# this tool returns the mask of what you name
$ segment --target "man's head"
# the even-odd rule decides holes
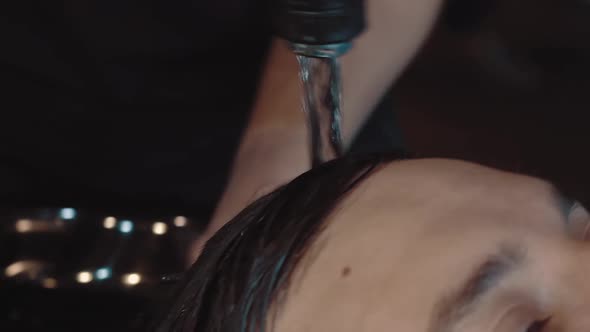
[[[583,331],[590,327],[590,242],[583,242],[588,229],[588,215],[584,209],[561,196],[551,184],[537,179],[503,172],[464,162],[438,159],[408,160],[387,163],[377,157],[360,161],[339,160],[303,176],[255,204],[231,223],[213,239],[194,269],[192,281],[187,284],[169,319],[177,324],[203,331],[259,331],[260,327],[279,332],[372,331],[401,331],[424,332],[470,331],[535,332],[547,330]]]

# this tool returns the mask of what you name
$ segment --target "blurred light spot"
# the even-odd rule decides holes
[[[119,231],[122,233],[130,233],[133,231],[134,227],[134,223],[128,220],[124,220],[119,223]]]
[[[59,214],[61,219],[66,220],[71,220],[76,218],[77,213],[75,209],[71,208],[64,208],[60,210]]]
[[[42,280],[41,285],[45,288],[52,289],[57,287],[57,280],[53,278],[46,278]]]
[[[21,219],[17,221],[15,227],[17,231],[18,232],[22,233],[29,232],[33,230],[33,223],[31,220],[25,219]]]
[[[130,273],[132,274],[127,274],[123,276],[122,282],[126,285],[130,286],[134,286],[140,283],[141,281],[141,275],[136,273]]]
[[[112,229],[116,227],[117,219],[113,217],[108,217],[104,219],[103,223],[103,227],[107,229]]]
[[[152,232],[157,235],[162,235],[166,233],[168,228],[167,224],[166,224],[162,222],[155,222],[152,226]]]
[[[98,269],[95,273],[95,276],[97,280],[103,280],[107,279],[111,277],[112,273],[111,269],[107,267],[106,267]]]
[[[23,272],[27,269],[28,265],[29,264],[25,261],[20,261],[12,264],[8,266],[5,270],[5,275],[8,277],[13,277]]]
[[[23,261],[18,261],[11,264],[5,268],[4,273],[7,277],[15,277],[19,275],[26,275],[30,279],[36,279],[38,275],[42,272],[45,266],[43,262],[32,260],[21,260]]]
[[[92,273],[91,273],[87,271],[82,271],[77,274],[76,277],[77,282],[82,283],[90,283],[93,279]]]
[[[176,216],[174,220],[174,225],[177,227],[185,227],[187,224],[187,218],[183,216]]]

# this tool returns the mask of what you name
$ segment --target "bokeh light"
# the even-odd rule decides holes
[[[177,227],[184,227],[186,226],[188,222],[186,217],[182,216],[176,216],[174,220],[174,225]]]
[[[80,271],[76,276],[76,281],[79,283],[83,283],[83,284],[92,282],[93,278],[93,274],[87,271]]]
[[[128,234],[132,232],[133,232],[134,227],[134,223],[132,221],[126,220],[124,220],[119,223],[119,231],[122,233]]]
[[[116,225],[117,221],[115,217],[109,216],[111,217],[106,217],[103,221],[103,227],[106,229],[112,229],[116,227]]]
[[[17,232],[24,233],[29,232],[33,230],[33,223],[31,220],[27,219],[21,219],[16,222],[15,227]]]
[[[152,232],[157,235],[162,235],[166,233],[168,228],[167,224],[166,224],[162,222],[155,222],[152,226]]]
[[[96,269],[95,276],[97,280],[104,280],[110,278],[112,274],[112,270],[111,269],[107,267],[104,267],[97,270]]]
[[[137,273],[131,273],[123,276],[122,280],[123,284],[127,285],[128,286],[134,286],[140,283],[142,279],[141,275]]]
[[[74,208],[64,208],[60,210],[59,215],[61,219],[66,220],[71,220],[76,218],[77,212]]]

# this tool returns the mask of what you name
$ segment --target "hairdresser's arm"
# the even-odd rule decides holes
[[[294,56],[282,41],[275,41],[271,49],[252,115],[233,165],[233,171],[225,193],[216,210],[208,233],[213,233],[254,199],[295,177],[310,167],[306,126],[304,116],[301,110],[301,94],[298,79],[298,66]],[[424,39],[435,19],[441,0],[368,0],[368,30],[356,40],[353,49],[343,57],[343,134],[346,145],[350,144],[355,135],[392,82],[406,66]]]

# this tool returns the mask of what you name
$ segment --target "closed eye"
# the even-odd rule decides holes
[[[550,317],[543,320],[539,320],[532,322],[526,330],[525,332],[543,332],[549,323],[551,319],[551,317]]]

